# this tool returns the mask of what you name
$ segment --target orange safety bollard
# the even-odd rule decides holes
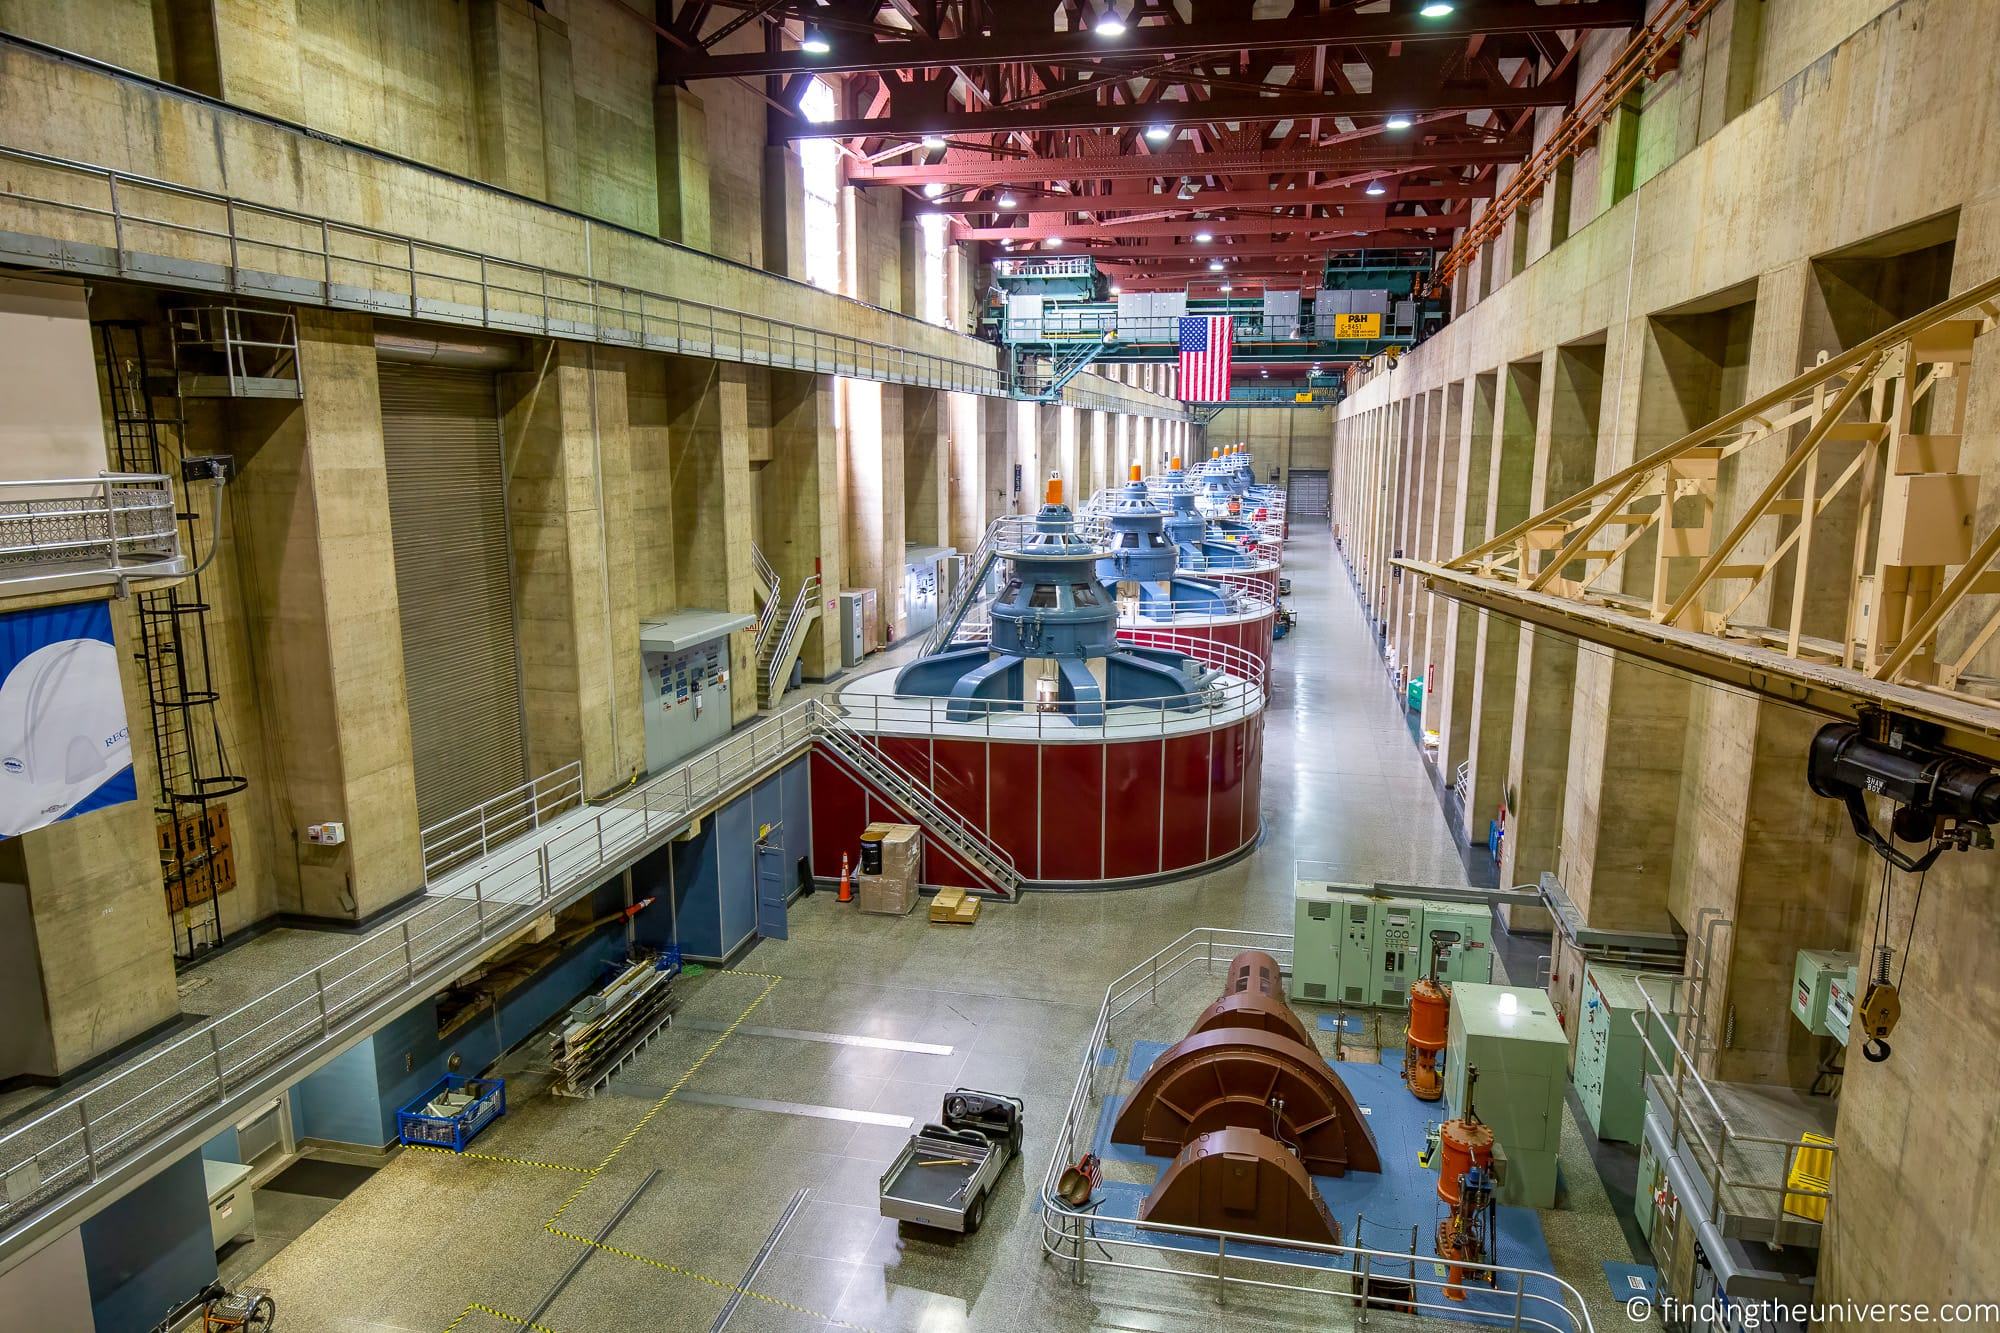
[[[843,855],[838,894],[838,901],[844,904],[853,900],[853,889],[849,869],[849,859],[847,855]]]

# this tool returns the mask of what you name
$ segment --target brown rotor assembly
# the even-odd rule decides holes
[[[1252,1128],[1225,1128],[1196,1137],[1181,1150],[1139,1210],[1140,1220],[1328,1244],[1339,1244],[1340,1232],[1305,1169],[1282,1145]]]
[[[1380,1153],[1351,1093],[1314,1049],[1278,1033],[1247,1029],[1220,1029],[1192,1034],[1164,1052],[1153,1063],[1119,1115],[1111,1137],[1114,1142],[1140,1145],[1156,1155],[1176,1154],[1194,1138],[1228,1128],[1244,1128],[1275,1135],[1293,1148],[1310,1173],[1340,1176],[1350,1171],[1380,1172]]]

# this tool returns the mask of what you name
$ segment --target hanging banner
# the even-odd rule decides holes
[[[0,615],[0,837],[12,837],[81,813],[136,799],[129,732],[107,602],[100,601]]]

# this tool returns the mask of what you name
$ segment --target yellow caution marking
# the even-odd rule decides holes
[[[532,1330],[536,1333],[558,1333],[547,1326],[511,1314],[479,1302],[471,1302],[443,1333],[454,1333],[471,1314],[477,1312],[516,1326]]]
[[[470,1159],[575,1173],[590,1176],[594,1175],[596,1169],[591,1167],[549,1162],[504,1155],[469,1152],[454,1152],[448,1149],[426,1145],[404,1145],[404,1151],[440,1154],[448,1157]]]
[[[724,968],[719,974],[754,977],[766,981],[762,989],[630,1129],[596,1167],[582,1167],[493,1154],[453,1153],[446,1149],[411,1144],[417,1150],[544,1169],[574,1172],[585,1177],[542,1226],[549,1234],[720,1290],[737,1294],[841,1328],[870,1333],[866,1326],[840,1320],[793,1302],[614,1246],[557,1225],[571,1206],[711,1058],[722,1045],[765,1000],[783,978],[778,974]],[[443,1332],[456,1333],[465,1320],[475,1311],[541,1333],[555,1331],[478,1302],[472,1302]]]

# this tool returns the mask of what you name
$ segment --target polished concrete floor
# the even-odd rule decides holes
[[[1348,1327],[1343,1307],[1235,1296],[1219,1308],[1209,1285],[1178,1277],[1100,1273],[1079,1287],[1044,1258],[1034,1194],[1108,981],[1196,925],[1289,932],[1294,863],[1319,861],[1343,879],[1462,884],[1465,873],[1352,593],[1323,533],[1296,534],[1287,558],[1301,624],[1278,648],[1267,731],[1263,843],[1251,857],[1199,879],[1126,892],[1037,896],[988,910],[972,929],[861,915],[822,893],[793,906],[789,941],[762,943],[736,967],[691,979],[680,1018],[596,1099],[569,1102],[539,1095],[538,1051],[511,1059],[511,1113],[478,1140],[476,1157],[405,1151],[253,1276],[277,1296],[284,1330],[483,1331],[530,1324],[562,1333],[638,1329],[763,1329],[980,1330]],[[877,1178],[909,1135],[896,1116],[920,1123],[960,1084],[1018,1093],[1028,1103],[1025,1160],[1003,1178],[980,1234],[954,1243],[903,1232],[876,1212]],[[1544,1218],[1558,1272],[1599,1306],[1598,1327],[1615,1326],[1600,1262],[1630,1256],[1575,1125],[1565,1127],[1566,1207]],[[949,1047],[948,1054],[802,1038],[795,1031]],[[803,1206],[772,1242],[774,1227],[802,1189]]]

